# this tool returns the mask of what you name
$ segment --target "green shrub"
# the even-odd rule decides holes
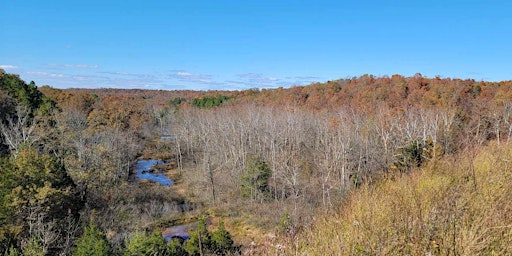
[[[212,238],[212,242],[214,246],[215,252],[220,253],[224,253],[229,252],[233,250],[233,245],[234,243],[229,232],[225,229],[223,221],[220,221],[217,230],[213,232],[211,238]]]
[[[147,255],[166,255],[167,246],[163,238],[161,233],[156,230],[149,236],[146,236],[144,232],[137,231],[133,234],[131,238],[127,243],[126,250],[124,255],[128,256]]]
[[[84,233],[77,241],[77,247],[73,254],[75,256],[95,256],[110,255],[110,245],[103,232],[97,227],[91,221],[88,227],[85,228]]]

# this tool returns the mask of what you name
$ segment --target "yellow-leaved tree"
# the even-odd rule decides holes
[[[30,145],[22,145],[17,154],[1,161],[0,175],[2,180],[0,188],[0,204],[2,215],[0,219],[2,226],[0,236],[10,233],[15,235],[21,245],[27,244],[31,241],[35,241],[43,247],[45,252],[50,253],[63,241],[61,231],[66,224],[66,217],[76,216],[81,206],[80,201],[75,195],[74,184],[67,174],[64,167],[56,157],[40,153]]]

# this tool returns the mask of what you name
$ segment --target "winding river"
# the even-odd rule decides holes
[[[155,172],[155,165],[165,164],[165,162],[161,160],[151,159],[144,160],[140,159],[142,160],[137,160],[135,168],[135,176],[137,180],[148,180],[162,185],[168,187],[173,185],[173,181],[168,177],[162,173]],[[197,223],[190,223],[188,224],[174,226],[167,228],[162,231],[162,235],[166,242],[168,242],[172,239],[179,239],[181,243],[182,243],[190,238],[189,230],[194,228]]]
[[[163,173],[154,172],[153,167],[154,166],[160,164],[164,164],[164,162],[160,160],[150,159],[146,160],[138,160],[136,164],[135,170],[136,172],[135,173],[137,180],[147,180],[158,183],[164,186],[171,186],[173,185],[173,181]]]

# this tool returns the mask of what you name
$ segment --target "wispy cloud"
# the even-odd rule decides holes
[[[313,76],[298,76],[288,79],[288,86],[291,85],[307,85],[316,82],[322,82],[323,80],[322,78]]]
[[[318,81],[322,78],[314,76],[297,76],[289,79],[293,79],[304,80],[311,81]]]
[[[134,77],[144,79],[151,79],[156,77],[155,75],[147,74],[133,73],[125,72],[109,71],[106,71],[102,72],[98,72],[101,74],[112,75],[118,77]]]
[[[321,78],[313,76],[289,76],[281,78],[278,78],[274,76],[268,76],[263,74],[257,73],[247,73],[235,75],[236,79],[226,81],[227,87],[234,89],[264,88],[289,87],[295,85],[305,85],[313,83],[321,80]]]
[[[234,74],[230,76],[219,77],[208,74],[196,73],[185,70],[174,70],[162,72],[155,71],[150,73],[141,72],[139,73],[134,73],[115,70],[105,70],[98,65],[78,64],[57,64],[53,63],[44,65],[45,69],[25,71],[20,68],[20,74],[27,80],[33,80],[42,85],[49,85],[58,88],[138,88],[192,90],[243,90],[251,88],[268,88],[287,87],[295,85],[305,85],[322,80],[320,78],[311,76],[283,76],[279,77],[255,72],[251,72],[239,74]],[[0,68],[16,68],[12,65],[0,65]]]
[[[203,74],[193,73],[187,71],[181,70],[176,70],[178,71],[173,71],[168,77],[172,79],[176,79],[182,82],[200,83],[203,84],[218,84],[220,83],[214,81],[212,76],[207,74]]]
[[[253,84],[258,83],[262,84],[273,83],[279,81],[280,79],[270,76],[265,76],[261,74],[255,73],[246,73],[244,74],[239,74],[238,77],[242,79],[244,79]]]
[[[76,75],[72,76],[74,81],[78,81],[82,84],[88,83],[88,87],[101,87],[124,88],[161,88],[164,81],[160,78],[154,75],[123,72],[118,72],[107,71],[103,72],[100,72],[95,75]]]
[[[20,67],[13,65],[0,65],[0,68],[6,70],[18,69]]]
[[[66,75],[57,73],[52,73],[37,71],[28,71],[27,74],[41,77],[45,77],[60,78],[67,77]]]
[[[78,88],[152,88],[163,88],[163,80],[153,75],[116,72],[97,72],[89,74],[79,74],[70,72],[68,73],[54,73],[42,71],[27,71],[29,72],[24,72],[30,80],[38,81],[38,84],[49,85],[59,88],[69,88],[73,87]]]
[[[95,64],[96,65],[80,64],[63,64],[51,63],[47,65],[53,67],[71,68],[78,69],[96,69],[100,67],[99,65]]]
[[[226,87],[233,89],[245,89],[258,87],[259,88],[263,87],[270,88],[277,87],[280,82],[282,82],[282,79],[272,76],[268,76],[258,73],[245,73],[241,74],[235,75],[235,79],[233,79],[226,81]]]

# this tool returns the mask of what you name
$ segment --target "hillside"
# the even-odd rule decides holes
[[[346,198],[342,207],[328,214],[321,214],[300,239],[300,251],[309,255],[510,255],[512,251],[512,167],[511,163],[512,153],[512,143],[500,145],[493,143],[480,149],[462,153],[430,164],[406,175],[393,174],[374,184],[366,184],[350,193]]]
[[[179,252],[186,254],[208,253],[243,254],[286,254],[331,252],[334,256],[340,250],[346,254],[413,254],[424,252],[438,254],[509,253],[509,218],[508,158],[512,129],[512,81],[492,82],[421,76],[405,77],[398,75],[379,77],[370,75],[288,88],[235,91],[171,91],[104,89],[59,89],[27,83],[14,74],[0,73],[0,161],[2,180],[0,188],[0,253],[38,250],[45,254],[70,254],[94,247],[91,240],[111,256],[152,252],[163,255]],[[146,174],[163,175],[173,180],[165,185],[138,179],[140,161],[150,159],[159,164],[147,167]],[[187,242],[166,244],[163,237],[176,227],[194,227],[186,230]]]

